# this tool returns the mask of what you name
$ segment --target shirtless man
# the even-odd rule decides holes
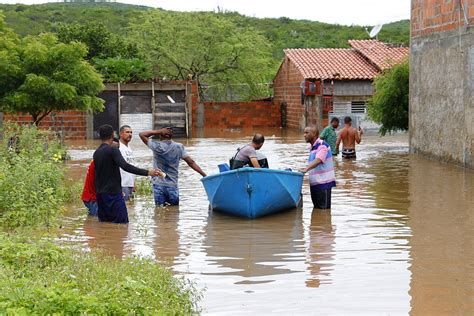
[[[339,133],[336,143],[336,148],[339,149],[340,144],[342,140],[343,146],[342,153],[342,157],[350,159],[352,158],[356,158],[355,143],[360,144],[361,140],[361,137],[363,133],[362,128],[361,130],[360,126],[358,132],[352,125],[352,121],[351,117],[344,117],[344,127]]]

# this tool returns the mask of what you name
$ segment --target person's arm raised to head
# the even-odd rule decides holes
[[[188,164],[189,168],[190,167],[194,170],[200,174],[204,177],[208,176],[206,174],[197,164],[190,156],[187,156],[182,159]]]
[[[158,135],[164,135],[171,134],[172,132],[170,128],[161,128],[163,129],[155,130],[151,130],[143,131],[139,133],[139,136],[143,143],[144,143],[147,145],[148,145],[149,139],[151,136]]]

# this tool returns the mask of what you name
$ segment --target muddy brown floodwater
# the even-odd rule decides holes
[[[343,161],[339,158],[336,163],[337,187],[333,190],[332,212],[313,210],[306,177],[303,188],[304,208],[254,220],[246,220],[209,212],[207,198],[198,174],[183,164],[180,169],[181,206],[155,209],[152,196],[140,198],[129,204],[130,225],[99,224],[95,218],[87,218],[80,204],[66,220],[71,231],[64,234],[62,240],[88,249],[101,249],[117,257],[136,255],[149,257],[196,282],[199,288],[206,289],[200,305],[204,314],[283,314],[470,315],[474,314],[474,172],[409,154],[406,135],[380,138],[375,135],[365,137],[358,149],[358,160]],[[206,133],[202,137],[183,141],[189,153],[208,174],[218,173],[217,165],[228,160],[238,146],[249,141],[251,133],[230,131]],[[261,151],[266,154],[272,168],[300,168],[306,163],[308,147],[300,133],[281,130],[266,130],[267,139]],[[82,182],[86,168],[97,142],[71,145],[71,174]],[[152,153],[135,136],[131,144],[139,166],[151,167]]]

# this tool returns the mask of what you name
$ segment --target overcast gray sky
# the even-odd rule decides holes
[[[348,25],[372,25],[396,21],[410,18],[410,0],[293,0],[287,1],[279,0],[119,0],[116,2],[145,5],[153,7],[159,7],[164,9],[182,11],[211,11],[215,10],[219,7],[227,10],[236,11],[249,16],[260,17],[280,17],[284,16],[294,19],[305,19],[315,21]],[[0,0],[0,3],[13,3],[34,4],[50,2],[56,2],[58,1],[32,0]]]

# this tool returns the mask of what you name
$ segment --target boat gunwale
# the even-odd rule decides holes
[[[303,177],[305,175],[303,173],[294,171],[282,170],[274,169],[260,168],[245,167],[241,168],[228,171],[221,172],[204,177],[200,179],[202,182],[208,179],[210,179],[224,175],[227,175],[239,173],[261,172],[266,173],[273,173],[289,175],[299,176]]]

